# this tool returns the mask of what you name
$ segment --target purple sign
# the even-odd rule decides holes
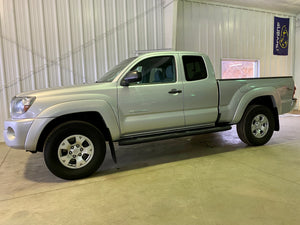
[[[284,18],[274,17],[274,39],[273,54],[276,55],[288,55],[289,35],[289,18]]]

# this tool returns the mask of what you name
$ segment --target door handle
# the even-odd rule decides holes
[[[167,93],[171,94],[182,93],[182,90],[174,89],[172,89]]]

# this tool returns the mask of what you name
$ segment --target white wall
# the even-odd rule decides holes
[[[298,99],[296,107],[296,109],[300,110],[300,15],[297,16],[296,29],[296,38],[295,36],[296,41],[295,58],[295,74],[294,78],[295,80],[295,84],[297,88],[296,93],[296,98]]]
[[[177,7],[177,2],[174,2],[174,0],[163,0],[163,8],[164,28],[163,30],[164,34],[164,48],[167,49],[173,49],[174,47],[173,41],[175,33],[174,35],[174,33],[176,26],[176,16],[177,14],[175,10],[174,12],[176,5]]]
[[[134,55],[138,50],[159,49],[163,48],[163,19],[162,0],[42,0],[23,0],[19,1],[5,0],[0,0],[0,74],[0,141],[3,141],[3,120],[9,117],[9,103],[11,98],[18,93],[30,90],[60,86],[94,82],[107,70],[122,60]]]
[[[295,17],[292,16],[263,11],[209,3],[203,3],[195,1],[185,0],[180,0],[178,3],[177,33],[176,50],[188,50],[204,52],[209,55],[216,71],[216,76],[220,78],[220,71],[221,67],[220,63],[222,58],[251,59],[260,59],[260,73],[261,77],[276,76],[293,75],[294,49],[295,21]],[[274,16],[286,17],[290,17],[290,33],[289,56],[273,56],[273,38]]]

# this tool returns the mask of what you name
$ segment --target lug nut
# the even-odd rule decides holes
[[[69,151],[69,154],[72,154],[72,151]]]
[[[78,149],[80,147],[78,143],[76,146]]]
[[[80,151],[83,151],[83,148],[80,148]]]
[[[76,158],[76,155],[73,155],[73,158]]]
[[[79,153],[78,156],[81,156],[83,154]]]

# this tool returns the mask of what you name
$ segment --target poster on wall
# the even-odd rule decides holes
[[[289,35],[289,18],[286,18],[274,17],[274,39],[273,54],[276,55],[288,55]]]

